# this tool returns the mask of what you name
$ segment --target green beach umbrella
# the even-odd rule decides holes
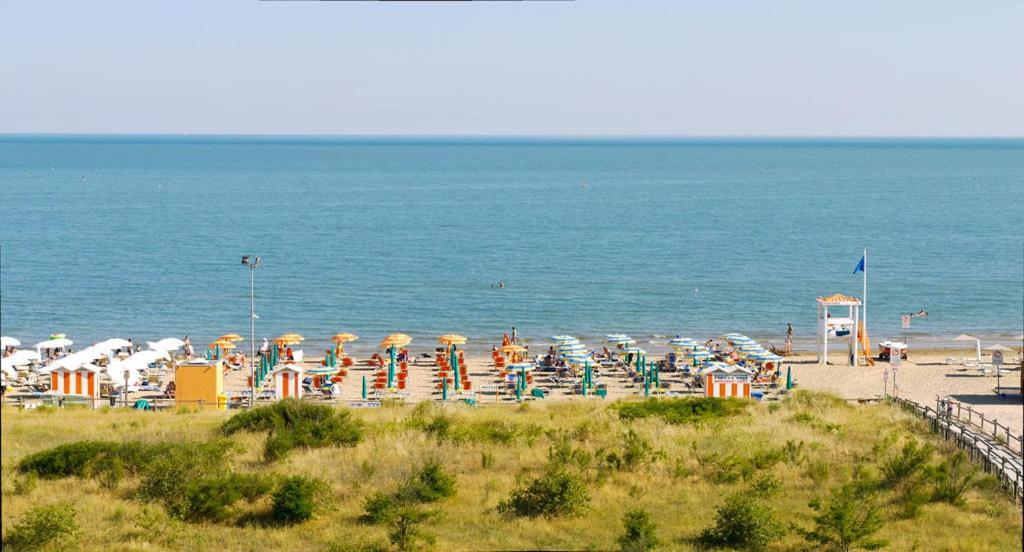
[[[786,388],[787,390],[791,390],[793,386],[792,384],[791,367],[787,366],[786,384]]]
[[[443,380],[442,387],[442,400],[447,402],[448,398],[448,385],[447,378],[446,376]]]
[[[362,377],[362,386],[361,395],[363,400],[366,400],[367,396],[367,385],[366,376],[365,373]]]
[[[388,387],[389,389],[393,386],[397,351],[395,346],[391,346],[389,349],[389,358],[388,381]]]
[[[456,387],[456,392],[461,386],[460,373],[460,369],[458,361],[457,349],[455,344],[452,344],[450,350],[450,362],[452,366],[454,379]]]

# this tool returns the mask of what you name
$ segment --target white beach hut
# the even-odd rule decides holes
[[[717,364],[705,372],[705,393],[707,397],[722,398],[749,398],[751,394],[751,386],[753,378],[753,371],[740,366],[733,366]]]
[[[275,389],[275,399],[280,400],[288,398],[301,398],[303,394],[301,382],[303,374],[303,370],[301,366],[296,364],[285,364],[271,372],[274,381]]]
[[[95,398],[99,396],[99,367],[88,363],[69,366],[62,366],[50,371],[50,382],[51,386],[49,393],[56,395],[74,395]]]

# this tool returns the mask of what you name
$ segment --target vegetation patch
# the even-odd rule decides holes
[[[613,407],[618,413],[621,419],[628,421],[653,417],[659,418],[671,424],[691,424],[734,416],[743,412],[749,406],[750,401],[735,399],[722,399],[702,397],[690,397],[677,399],[649,399],[642,401],[628,401],[616,403]]]
[[[355,446],[363,439],[363,426],[349,411],[293,399],[287,399],[268,406],[262,406],[238,413],[223,423],[220,429],[221,433],[228,436],[240,432],[268,432],[264,453],[265,460],[270,462],[282,459],[294,448],[316,448],[332,446]]]
[[[504,514],[517,517],[557,517],[577,515],[591,501],[584,480],[578,475],[564,469],[554,467],[549,469],[541,476],[513,491],[510,497],[498,504],[498,511]]]
[[[3,543],[3,549],[12,551],[25,550],[36,550],[60,544],[69,541],[79,528],[76,511],[70,503],[61,502],[55,504],[40,506],[31,509],[15,524],[7,531]]]

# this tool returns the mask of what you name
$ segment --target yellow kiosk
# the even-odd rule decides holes
[[[176,405],[215,406],[222,409],[223,397],[223,379],[224,367],[222,362],[217,360],[196,359],[177,364],[175,371],[175,399]]]

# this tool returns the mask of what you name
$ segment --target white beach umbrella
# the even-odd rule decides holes
[[[557,344],[574,343],[579,342],[579,340],[573,336],[569,335],[557,335],[551,337],[551,341]]]
[[[55,339],[51,339],[37,343],[34,348],[47,350],[52,349],[68,347],[74,343],[72,340],[65,338],[57,338]]]
[[[0,339],[0,348],[17,347],[21,345],[20,340],[12,337],[6,336],[2,336]]]
[[[107,351],[111,351],[121,349],[133,345],[130,341],[120,338],[111,338],[98,343],[92,346],[93,347]]]
[[[174,337],[168,337],[155,342],[147,342],[148,348],[152,350],[165,351],[174,351],[184,346],[184,341]]]
[[[962,334],[952,339],[958,341],[974,341],[976,345],[976,356],[979,363],[981,362],[981,346],[980,339],[970,335],[966,334]]]
[[[702,358],[704,359],[709,358],[713,355],[705,349],[694,349],[686,353],[686,356],[690,358]]]
[[[40,355],[36,351],[28,350],[19,350],[14,352],[11,356],[2,359],[3,365],[12,367],[27,365],[34,361],[38,361],[40,359]]]
[[[669,345],[679,347],[690,347],[699,345],[695,340],[691,338],[681,337],[677,337],[672,339],[668,343]]]
[[[571,364],[585,364],[589,362],[593,362],[589,355],[579,354],[572,355],[565,356],[566,361]]]
[[[635,343],[635,340],[627,335],[623,334],[612,334],[606,337],[607,343],[616,344],[622,344]]]

